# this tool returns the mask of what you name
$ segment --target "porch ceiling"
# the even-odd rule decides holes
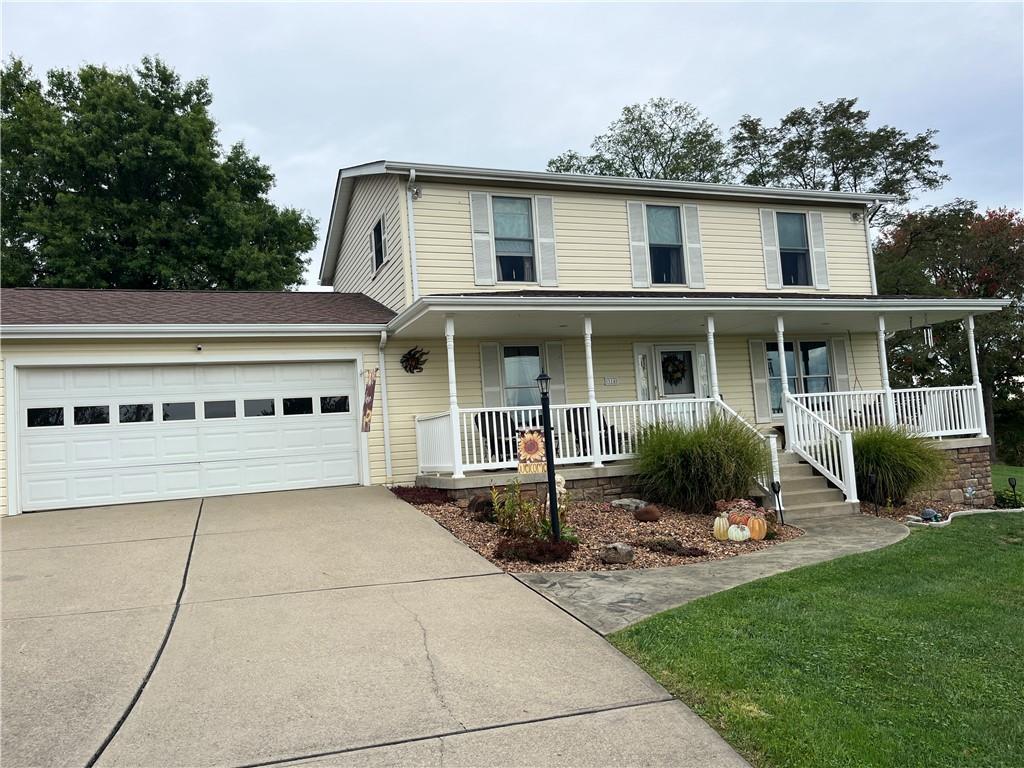
[[[489,338],[570,336],[582,332],[584,315],[591,316],[594,336],[627,337],[695,335],[705,333],[705,316],[714,314],[717,335],[775,335],[776,316],[783,315],[787,334],[820,333],[875,332],[879,315],[885,315],[887,329],[891,331],[956,320],[999,310],[1005,303],[1001,300],[971,300],[912,297],[788,297],[736,295],[701,296],[631,295],[560,295],[539,292],[424,297],[391,322],[390,331],[394,337],[427,338],[444,334],[444,316],[454,317],[456,335]]]

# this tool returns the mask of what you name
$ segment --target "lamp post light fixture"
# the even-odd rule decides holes
[[[560,541],[561,536],[554,462],[553,437],[552,432],[550,406],[550,387],[551,377],[542,370],[536,381],[540,392],[543,430],[545,446],[545,456],[548,490],[548,503],[552,536],[553,541]]]
[[[1015,506],[1019,506],[1019,503],[1016,489],[1017,483],[1017,477],[1008,477],[1008,483],[1010,487],[1013,494]]]
[[[770,489],[774,495],[775,503],[775,508],[777,512],[779,520],[779,524],[783,526],[785,525],[783,511],[780,503],[781,483],[777,480],[773,480],[770,484]]]

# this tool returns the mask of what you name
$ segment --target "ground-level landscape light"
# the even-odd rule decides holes
[[[1016,489],[1017,483],[1017,478],[1012,476],[1008,478],[1008,483],[1010,487],[1013,494],[1014,502],[1015,507],[1019,506],[1019,502]]]

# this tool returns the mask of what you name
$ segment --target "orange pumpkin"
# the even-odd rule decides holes
[[[734,512],[728,515],[728,521],[730,525],[746,525],[750,517],[749,513],[738,512]]]
[[[757,541],[763,540],[767,533],[767,523],[765,519],[761,517],[751,516],[747,524],[750,531],[750,538]]]

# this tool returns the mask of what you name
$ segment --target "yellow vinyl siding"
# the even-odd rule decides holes
[[[357,179],[349,205],[348,219],[335,274],[334,289],[340,292],[362,292],[397,312],[407,304],[405,243],[407,239],[404,195],[399,177],[381,175]],[[375,274],[371,245],[371,233],[375,224],[383,215],[386,249],[384,265]]]
[[[642,198],[590,192],[557,192],[553,194],[555,232],[559,283],[558,290],[631,290],[632,283],[625,201],[639,199],[655,204],[697,203],[703,248],[706,291],[766,292],[759,214],[758,204],[712,200]],[[535,190],[479,187],[431,183],[423,185],[423,197],[414,204],[418,268],[421,294],[432,294],[537,287],[522,283],[475,286],[468,195],[470,189],[512,196],[530,196]],[[828,292],[807,286],[784,289],[799,292],[871,294],[867,246],[863,223],[851,221],[851,213],[862,208],[770,206],[775,210],[820,210],[824,218],[830,285]],[[680,290],[680,286],[654,286],[649,291]]]

